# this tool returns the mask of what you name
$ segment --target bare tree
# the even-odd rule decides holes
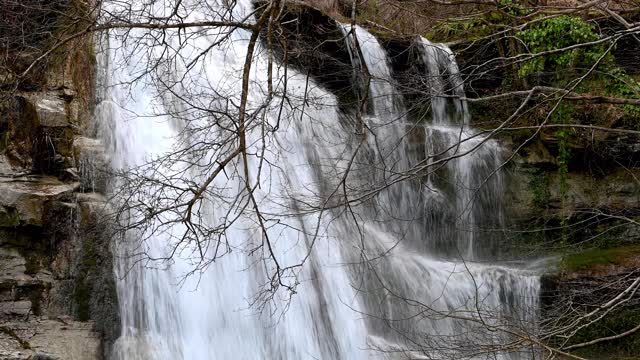
[[[144,114],[134,107],[118,110],[129,116],[152,116],[172,122],[175,131],[169,149],[137,163],[128,163],[113,176],[114,220],[120,235],[139,239],[126,250],[132,261],[127,265],[164,266],[177,256],[190,260],[188,276],[201,274],[235,250],[245,254],[251,267],[260,268],[259,287],[250,303],[259,310],[281,315],[288,306],[273,311],[278,298],[291,299],[301,285],[303,269],[314,268],[314,248],[325,239],[328,224],[355,236],[349,259],[355,289],[367,299],[369,326],[402,345],[371,344],[377,350],[411,358],[436,354],[443,358],[472,358],[524,353],[531,356],[581,358],[574,350],[636,334],[638,325],[617,334],[577,340],[580,331],[592,326],[626,304],[637,304],[638,274],[601,285],[607,288],[585,304],[581,293],[559,294],[573,299],[569,306],[551,306],[541,321],[526,301],[512,301],[509,309],[486,307],[491,294],[472,263],[460,247],[456,248],[457,267],[446,269],[452,278],[472,282],[474,295],[462,301],[459,308],[445,309],[423,301],[425,293],[397,286],[386,271],[394,265],[393,251],[415,238],[431,204],[408,199],[410,214],[396,213],[392,201],[401,198],[402,187],[426,189],[446,177],[447,166],[484,150],[494,142],[517,132],[525,134],[474,186],[458,217],[464,218],[478,198],[492,196],[484,190],[533,142],[552,131],[570,131],[581,139],[597,134],[640,135],[636,129],[570,121],[561,116],[567,106],[636,113],[640,104],[638,82],[611,62],[619,44],[638,41],[640,26],[631,16],[639,11],[637,1],[531,1],[404,1],[297,4],[280,0],[260,2],[248,10],[244,4],[178,0],[133,4],[109,1],[83,5],[71,17],[62,3],[38,8],[39,17],[59,19],[52,23],[27,15],[34,4],[6,2],[7,20],[2,25],[4,87],[21,88],[63,47],[90,34],[97,34],[103,51],[111,55],[108,72],[129,71],[108,84],[133,100],[142,87],[154,96]],[[438,90],[429,77],[402,76],[400,71],[392,78],[381,78],[367,66],[356,25],[362,25],[392,43],[404,35],[454,33],[458,53],[471,59],[461,70],[468,96],[460,93],[460,84],[452,80]],[[493,122],[476,126],[480,130],[469,133],[462,123],[452,142],[405,160],[397,155],[432,133],[424,132],[426,115],[435,112],[433,99],[474,106],[501,106]],[[601,221],[634,228],[638,223],[629,212],[590,208],[591,216],[557,225],[554,231],[562,234]],[[378,82],[389,83],[405,95],[406,106],[397,106],[383,124],[368,120],[375,115],[376,103],[390,94],[374,94]],[[326,144],[326,155],[309,152],[298,157],[282,145],[308,130],[299,124],[313,124],[317,149],[324,140],[341,139],[341,144]],[[328,174],[299,182],[286,176],[297,169],[283,167],[292,161],[307,160],[306,166]],[[322,8],[311,15],[337,19],[346,25],[324,30],[303,15],[307,6]],[[282,233],[296,232],[306,251],[291,261]],[[585,30],[570,41],[554,44],[543,37],[576,27]],[[460,332],[439,336],[423,324],[446,319]],[[375,222],[386,224],[398,238],[388,245],[369,227]],[[508,232],[498,220],[491,224],[469,224],[467,231]],[[214,73],[209,59],[223,56],[234,72]],[[489,91],[481,83],[493,77],[511,77],[512,82]],[[595,79],[618,87],[613,91],[599,91],[584,85]],[[164,240],[170,249],[161,253],[150,251],[147,243]],[[549,247],[573,249],[580,244],[552,241]],[[8,57],[17,50],[28,58],[23,62]],[[335,101],[317,83],[339,93]],[[418,43],[410,38],[403,50],[417,49]],[[325,37],[314,40],[306,31],[321,31]],[[229,53],[239,41],[245,50],[240,54]],[[320,110],[325,107],[334,107],[335,119]],[[252,235],[238,243],[239,229]],[[123,152],[122,144],[112,142],[111,151]],[[450,68],[432,77],[455,75]],[[413,15],[394,22],[393,18],[409,12]],[[558,171],[568,171],[565,157]],[[38,31],[25,31],[31,21]],[[351,40],[351,54],[344,50]],[[608,28],[595,28],[607,21]],[[446,283],[441,296],[448,296]],[[474,41],[460,41],[470,35]]]

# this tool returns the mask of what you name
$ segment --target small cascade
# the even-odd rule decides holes
[[[435,44],[421,37],[419,43],[428,80],[432,119],[431,124],[425,126],[425,135],[427,142],[425,157],[433,163],[444,163],[440,170],[431,172],[427,181],[431,194],[431,201],[426,202],[426,213],[432,215],[426,226],[432,231],[431,250],[446,256],[468,260],[487,260],[488,255],[497,255],[500,234],[496,232],[484,234],[481,229],[501,229],[503,216],[503,175],[499,168],[503,162],[501,146],[494,140],[478,134],[469,125],[470,118],[466,102],[460,99],[465,97],[463,83],[454,56],[450,49],[442,44]]]
[[[465,97],[464,85],[453,53],[446,45],[434,43],[420,36],[418,43],[422,51],[422,58],[428,78],[429,92],[428,96],[431,98],[433,125],[468,124],[470,119],[466,102],[460,99]],[[444,96],[451,95],[456,97],[449,100]],[[451,105],[453,105],[453,109],[449,110]]]
[[[136,240],[144,235],[131,231],[115,245],[115,273],[118,280],[117,284],[122,328],[120,337],[113,346],[112,358],[138,360],[179,358],[183,351],[182,334],[182,321],[178,313],[178,299],[175,288],[176,284],[175,273],[169,262],[148,263],[143,261],[142,253],[152,257],[162,257],[171,241],[169,235],[158,236],[153,244],[146,244]],[[174,132],[169,123],[161,117],[141,121],[136,114],[143,114],[154,106],[142,83],[136,83],[131,90],[124,85],[134,69],[116,71],[114,67],[123,64],[127,49],[112,32],[101,39],[97,58],[99,67],[106,71],[99,73],[99,102],[95,115],[99,134],[106,146],[111,162],[110,166],[115,171],[132,171],[145,164],[149,156],[160,154],[170,149]],[[111,191],[117,198],[120,181],[116,180],[111,186]],[[135,108],[130,107],[131,102],[135,104]]]
[[[353,282],[361,285],[366,310],[372,317],[370,338],[374,346],[392,352],[428,342],[427,349],[413,354],[427,353],[427,356],[461,358],[483,346],[489,348],[508,339],[504,334],[491,334],[483,324],[498,326],[514,326],[520,331],[529,331],[535,322],[538,305],[539,278],[528,271],[504,266],[490,266],[469,261],[486,260],[485,254],[477,250],[492,245],[492,239],[482,238],[476,226],[482,224],[489,227],[501,221],[503,182],[498,167],[501,161],[501,149],[495,141],[473,134],[464,97],[464,88],[453,54],[447,47],[420,39],[430,89],[433,122],[423,127],[427,141],[426,153],[421,157],[411,152],[410,133],[416,129],[399,112],[389,111],[393,116],[379,120],[377,110],[369,120],[377,130],[376,140],[402,146],[388,146],[395,151],[390,157],[405,170],[425,160],[435,168],[421,181],[404,182],[398,187],[391,186],[381,194],[373,206],[378,209],[368,213],[377,215],[363,221],[364,237],[367,241],[363,251],[372,259],[374,275],[354,276]],[[360,46],[350,52],[361,54],[362,60],[354,61],[353,66],[366,65],[372,78],[369,88],[370,96],[379,99],[382,90],[387,94],[395,94],[384,50],[373,36],[361,28],[341,25],[347,37],[346,46]],[[345,223],[342,238],[357,238],[358,234]],[[499,352],[498,357],[527,358],[532,354]],[[372,178],[389,180],[384,165],[376,164],[376,171],[385,173]],[[362,274],[357,269],[352,274]]]
[[[370,33],[358,25],[353,26],[349,24],[338,23],[339,28],[345,36],[345,40],[352,62],[356,74],[355,78],[360,90],[368,88],[368,96],[373,106],[372,114],[376,117],[369,119],[380,123],[369,123],[370,126],[378,127],[387,124],[404,120],[404,109],[400,95],[393,84],[390,70],[386,53],[379,44],[377,39]],[[363,74],[363,62],[370,77],[367,84]]]
[[[368,88],[368,94],[360,98],[368,98],[373,105],[371,109],[365,116],[366,125],[368,130],[365,148],[359,155],[360,163],[369,170],[363,171],[368,177],[364,187],[369,189],[373,186],[390,182],[399,174],[407,171],[421,160],[414,150],[415,145],[411,143],[411,133],[422,129],[421,127],[408,121],[406,115],[407,111],[404,105],[402,97],[395,87],[387,54],[376,38],[365,29],[357,25],[338,23],[339,28],[345,36],[345,44],[352,57],[352,66],[358,75],[366,71],[370,77],[367,85],[362,84],[364,76],[357,76],[360,91]],[[395,185],[390,185],[375,201],[369,214],[373,220],[385,223],[385,231],[393,233],[397,238],[405,238],[406,242],[410,242],[419,237],[422,231],[421,227],[416,225],[422,223],[422,219],[416,218],[416,214],[422,214],[422,198],[415,194],[420,192],[421,185],[415,181],[405,181]],[[390,219],[388,214],[394,214],[395,220]]]

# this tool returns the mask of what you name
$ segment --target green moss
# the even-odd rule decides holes
[[[12,207],[0,206],[0,227],[15,227],[20,225],[20,217],[19,213],[16,209]]]
[[[82,277],[77,280],[76,286],[74,290],[74,299],[76,303],[77,308],[76,313],[78,320],[82,321],[86,321],[90,320],[90,299],[91,291],[90,287],[86,284],[86,277]]]
[[[97,66],[97,55],[95,51],[95,47],[93,43],[94,42],[88,42],[87,46],[84,47],[88,60],[89,58],[89,63],[93,66]]]
[[[539,209],[548,209],[550,201],[551,196],[550,187],[550,180],[548,174],[545,172],[538,172],[530,177],[529,187],[532,193],[532,201],[534,206]]]
[[[48,262],[46,257],[42,256],[32,253],[28,254],[24,254],[25,262],[25,274],[30,275],[35,275],[46,266]]]
[[[29,342],[23,339],[19,336],[16,334],[14,330],[8,327],[4,326],[0,326],[0,332],[5,334],[12,338],[18,342],[19,342],[22,347],[22,348],[26,350],[31,349],[31,346]]]
[[[618,265],[623,264],[631,258],[635,256],[640,256],[640,244],[626,246],[606,249],[593,249],[578,253],[564,256],[562,262],[562,268],[565,273],[569,273],[588,269],[598,265]]]
[[[96,241],[97,240],[90,236],[84,240],[81,258],[78,269],[78,273],[74,290],[74,298],[76,305],[76,314],[79,321],[87,321],[91,319],[91,296],[93,288],[92,275],[96,272],[97,262],[98,264],[97,257]]]

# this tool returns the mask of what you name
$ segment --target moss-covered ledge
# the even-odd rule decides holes
[[[543,322],[563,323],[595,311],[605,316],[594,315],[589,320],[600,318],[591,325],[584,326],[567,340],[558,336],[549,340],[553,345],[567,348],[581,344],[589,343],[589,345],[576,347],[574,354],[589,359],[637,359],[640,347],[640,331],[632,332],[640,323],[640,295],[635,291],[625,292],[638,277],[640,266],[640,243],[607,248],[598,248],[567,254],[561,259],[558,273],[543,275],[541,296]],[[614,307],[609,301],[618,297]],[[617,338],[622,334],[630,334]]]

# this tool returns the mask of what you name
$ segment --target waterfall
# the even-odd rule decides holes
[[[367,94],[372,102],[364,115],[367,134],[357,134],[339,115],[336,97],[293,69],[274,67],[272,99],[267,92],[268,54],[259,44],[252,59],[247,106],[247,168],[239,157],[225,167],[224,176],[218,176],[188,223],[171,210],[156,217],[152,227],[134,227],[150,213],[182,202],[195,186],[204,183],[219,163],[210,160],[225,158],[234,146],[231,138],[242,91],[242,70],[251,33],[243,29],[163,31],[163,44],[181,46],[180,58],[173,53],[175,46],[154,46],[154,37],[145,35],[147,30],[111,31],[100,43],[101,92],[95,116],[116,174],[111,187],[121,225],[131,227],[120,239],[115,250],[122,329],[113,349],[113,359],[342,359],[403,358],[405,348],[411,357],[462,358],[477,351],[478,344],[490,345],[504,339],[503,333],[491,334],[482,323],[498,327],[514,324],[529,327],[534,317],[525,311],[537,309],[538,277],[529,270],[481,263],[474,228],[491,205],[499,208],[501,185],[499,175],[486,183],[493,190],[474,196],[473,190],[499,160],[497,143],[477,137],[464,142],[460,149],[445,150],[457,139],[472,135],[465,102],[432,97],[433,120],[430,125],[411,124],[394,83],[386,54],[374,36],[358,26],[354,31],[342,25],[355,67],[366,66],[371,76]],[[424,60],[436,94],[465,94],[451,51],[439,45],[435,50],[424,45]],[[253,11],[249,1],[242,0],[230,12],[225,6],[183,2],[190,11],[186,20],[241,20]],[[444,163],[448,176],[436,170],[422,177],[385,185],[419,162],[435,162],[440,157],[476,148],[472,154]],[[200,229],[226,229],[209,234],[209,241],[181,242],[188,225]],[[172,6],[133,4],[133,14],[171,14]],[[260,226],[243,186],[246,180],[257,185],[252,194],[263,215],[264,226]],[[407,134],[423,130],[429,142],[424,154],[417,153]],[[272,279],[276,266],[289,269],[275,290]],[[115,15],[127,4],[108,1],[105,5]],[[270,259],[264,237],[269,239],[279,264]],[[349,196],[352,206],[334,206]],[[520,348],[500,355],[517,357]],[[351,36],[357,36],[360,50],[355,49]],[[218,44],[201,57],[213,42]]]
[[[327,236],[324,229],[330,219],[319,219],[317,214],[282,217],[276,222],[268,224],[272,245],[282,267],[293,266],[312,252],[300,273],[287,273],[298,285],[291,301],[287,292],[281,291],[264,300],[273,266],[256,247],[262,239],[251,211],[246,211],[226,230],[225,255],[184,279],[196,264],[191,255],[194,245],[180,246],[178,236],[185,225],[178,222],[160,232],[139,233],[131,230],[118,247],[119,294],[123,333],[114,346],[114,357],[118,359],[252,359],[259,358],[298,359],[303,358],[346,359],[366,358],[364,324],[357,312],[358,301],[349,283],[338,242]],[[120,33],[111,33],[106,56],[111,93],[100,106],[105,133],[114,134],[111,148],[114,170],[127,169],[178,187],[203,182],[208,174],[206,162],[189,168],[189,164],[217,155],[212,148],[196,159],[183,159],[198,155],[194,149],[176,160],[160,163],[153,162],[182,144],[198,144],[225,136],[224,129],[219,132],[198,131],[217,119],[191,114],[185,122],[180,102],[165,96],[166,88],[158,88],[158,81],[172,82],[167,69],[160,69],[161,73],[147,73],[145,54],[136,54],[139,44],[126,43]],[[250,153],[265,154],[260,163],[256,157],[250,158],[250,173],[254,176],[260,172],[263,180],[254,195],[266,214],[303,211],[304,203],[295,200],[317,198],[323,191],[313,178],[313,170],[304,155],[317,149],[322,136],[339,150],[341,139],[330,129],[339,123],[335,97],[288,69],[289,102],[280,131],[267,142],[261,143],[262,128],[249,128],[247,143],[253,144]],[[244,30],[235,30],[230,38],[209,53],[206,60],[206,71],[184,75],[181,85],[199,91],[198,103],[217,99],[223,107],[227,100],[239,102],[242,68],[250,33]],[[249,90],[249,109],[267,118],[266,123],[276,128],[280,106],[259,110],[267,96],[260,85],[266,83],[267,60],[259,49],[253,59],[252,86]],[[197,224],[215,228],[224,213],[242,211],[223,203],[230,198],[211,199],[199,211]],[[215,184],[227,196],[241,184],[240,174],[230,172],[227,179],[220,178]],[[186,53],[202,49],[223,35],[213,34],[182,44]],[[153,202],[154,186],[150,185],[125,201]],[[234,10],[233,18],[240,19],[251,10],[250,3],[240,3]],[[196,8],[189,20],[197,21],[207,16],[205,9]],[[170,189],[163,196],[169,201],[178,201],[180,194]],[[172,261],[146,261],[147,257],[162,259],[177,247]],[[213,243],[203,250],[209,256],[218,250]],[[131,87],[125,86],[130,78],[140,79]],[[130,222],[145,214],[133,213]],[[177,64],[171,64],[173,71],[181,71]],[[284,85],[273,82],[277,92]],[[316,237],[311,236],[317,226],[319,230]],[[322,99],[321,105],[309,99]],[[323,134],[315,133],[324,126]],[[175,92],[186,91],[176,87]]]
[[[463,83],[452,51],[442,44],[433,44],[423,38],[419,39],[431,97],[431,121],[422,127],[426,141],[425,154],[416,154],[410,143],[411,133],[422,128],[415,124],[408,124],[401,101],[394,100],[397,95],[384,49],[374,37],[361,27],[338,24],[345,36],[346,46],[351,47],[353,67],[366,66],[370,76],[369,95],[374,98],[374,106],[368,117],[368,128],[377,135],[369,146],[379,148],[378,142],[382,139],[393,152],[385,155],[392,165],[386,165],[384,161],[375,162],[373,172],[383,173],[371,178],[392,178],[386,173],[406,169],[421,162],[435,164],[422,181],[408,181],[398,186],[390,186],[373,206],[378,209],[367,213],[376,215],[362,222],[367,244],[361,251],[374,261],[369,262],[375,275],[353,276],[353,282],[361,285],[366,310],[373,318],[369,323],[371,344],[385,353],[393,353],[422,344],[422,348],[411,355],[419,357],[418,353],[425,353],[432,357],[462,358],[485,347],[507,341],[510,336],[490,334],[482,323],[498,327],[511,326],[518,331],[534,331],[538,305],[539,279],[533,272],[504,265],[485,265],[496,258],[489,256],[497,243],[495,234],[482,234],[477,224],[499,229],[502,221],[503,178],[499,169],[502,151],[496,141],[475,134],[469,125],[470,117],[464,97]],[[514,348],[512,352],[502,351],[496,357],[531,358],[531,351]],[[346,225],[341,236],[345,238],[357,238],[358,234]],[[417,300],[419,305],[405,299]],[[387,108],[379,112],[381,104]]]
[[[502,171],[494,171],[502,165],[502,150],[496,141],[474,133],[474,129],[469,126],[470,117],[466,102],[459,99],[465,96],[463,84],[454,55],[446,45],[432,43],[422,37],[418,41],[422,51],[422,58],[428,78],[429,91],[431,98],[431,124],[425,127],[427,159],[431,155],[431,161],[442,161],[443,158],[460,156],[454,160],[446,162],[443,171],[431,173],[428,180],[429,188],[436,189],[431,201],[426,202],[427,206],[426,213],[434,215],[426,227],[432,229],[432,250],[450,257],[461,257],[466,260],[486,260],[487,255],[496,254],[499,250],[497,246],[500,234],[496,232],[487,235],[478,231],[479,226],[489,229],[502,229],[502,203],[504,188]],[[455,97],[447,100],[447,95]]]

